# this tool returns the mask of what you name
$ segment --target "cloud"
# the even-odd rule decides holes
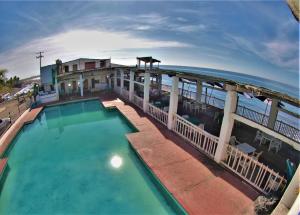
[[[128,50],[132,51],[142,49],[173,48],[191,47],[190,44],[170,40],[166,41],[140,38],[127,32],[113,32],[101,30],[87,30],[79,29],[50,36],[45,38],[33,40],[22,46],[0,54],[0,66],[9,69],[9,76],[17,75],[21,77],[26,77],[30,75],[38,74],[38,63],[35,57],[35,52],[40,51],[45,51],[43,61],[43,65],[52,64],[58,57],[64,61],[79,57],[93,57],[97,58],[102,57],[106,58],[112,56],[121,57],[116,55],[117,51]]]

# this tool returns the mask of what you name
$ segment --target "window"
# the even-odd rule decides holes
[[[69,72],[69,66],[64,66],[64,70],[66,74],[67,73]]]
[[[85,69],[88,70],[95,69],[96,67],[96,66],[95,62],[86,62],[85,65]]]
[[[73,64],[72,68],[73,66],[73,71],[77,71],[78,69],[78,65],[77,64]]]
[[[105,67],[105,61],[103,60],[101,61],[100,62],[100,68],[101,68]]]

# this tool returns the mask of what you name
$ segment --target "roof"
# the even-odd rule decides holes
[[[177,66],[160,66],[160,68],[154,68],[153,72],[156,73],[166,74],[170,76],[174,76],[175,75],[189,79],[200,79],[206,82],[217,82],[232,85],[236,87],[236,91],[241,92],[245,92],[252,93],[256,95],[261,95],[265,96],[269,98],[276,98],[282,101],[289,103],[298,107],[300,106],[300,101],[298,95],[300,89],[288,88],[289,86],[282,83],[277,82],[253,76],[227,71],[208,68],[185,67]],[[131,69],[136,70],[136,67],[132,67]]]
[[[146,57],[137,57],[137,59],[142,61],[148,63],[152,61],[153,63],[158,62],[159,63],[162,61],[153,58],[150,56]]]
[[[72,60],[68,61],[62,63],[65,64],[63,63],[68,63],[81,60],[86,61],[86,60],[90,61],[105,60],[111,60],[108,58],[103,59],[99,59],[85,58],[79,58],[77,59]]]

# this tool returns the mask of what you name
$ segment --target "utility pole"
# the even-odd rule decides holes
[[[36,56],[37,59],[39,59],[40,65],[40,73],[41,71],[41,61],[44,56],[41,54],[45,52],[40,52],[42,51],[35,53],[39,56]]]

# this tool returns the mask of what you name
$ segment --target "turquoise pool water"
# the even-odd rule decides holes
[[[8,163],[9,167],[6,179],[2,187],[0,198],[0,214],[153,214],[157,215],[164,214],[175,214],[175,207],[165,198],[165,194],[157,187],[127,142],[125,134],[136,131],[116,110],[105,110],[97,100],[88,101],[55,106],[46,108],[33,123],[25,126],[15,138],[11,150],[7,153],[9,158]]]

